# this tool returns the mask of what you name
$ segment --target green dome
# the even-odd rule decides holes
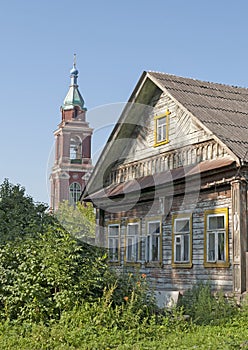
[[[64,100],[62,107],[62,109],[66,110],[71,109],[76,106],[80,107],[80,109],[85,110],[87,109],[84,106],[84,102],[83,98],[78,89],[77,80],[78,75],[78,71],[76,68],[75,62],[74,61],[73,67],[70,72],[71,83],[69,89],[69,90]]]

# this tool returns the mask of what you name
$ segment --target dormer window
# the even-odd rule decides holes
[[[169,142],[168,136],[169,126],[169,116],[171,113],[168,109],[164,114],[160,115],[154,117],[155,130],[155,138],[154,147],[156,147],[165,144]]]

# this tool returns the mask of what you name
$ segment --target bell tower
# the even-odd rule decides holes
[[[73,67],[70,72],[70,84],[68,92],[61,107],[61,121],[54,133],[55,139],[55,158],[50,177],[51,185],[51,210],[56,211],[60,202],[67,200],[73,205],[78,201],[92,170],[91,149],[91,138],[93,129],[89,128],[89,124],[86,120],[86,109],[84,105],[84,101],[79,91],[77,81],[79,72],[76,67],[76,55],[74,55],[74,60]]]

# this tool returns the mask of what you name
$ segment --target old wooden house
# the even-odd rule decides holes
[[[240,295],[247,290],[248,281],[247,272],[247,230],[248,128],[248,89],[175,76],[156,72],[143,72],[106,145],[97,163],[83,196],[84,200],[92,202],[97,209],[98,243],[108,248],[110,263],[120,269],[135,270],[146,274],[148,279],[158,292],[169,291],[184,291],[198,281],[209,282],[214,290],[220,289]]]

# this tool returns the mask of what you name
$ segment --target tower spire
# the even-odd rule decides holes
[[[65,98],[62,108],[63,109],[65,110],[72,109],[76,106],[77,106],[83,110],[87,110],[84,106],[84,101],[78,89],[77,79],[79,73],[76,67],[76,54],[74,54],[73,61],[73,66],[71,70],[70,71],[70,85],[69,90]]]
[[[75,69],[76,67],[76,53],[74,53],[73,66]]]
[[[73,67],[70,72],[71,84],[71,86],[75,86],[78,87],[77,83],[78,73],[79,73],[76,67],[76,54],[74,53],[73,63]]]

